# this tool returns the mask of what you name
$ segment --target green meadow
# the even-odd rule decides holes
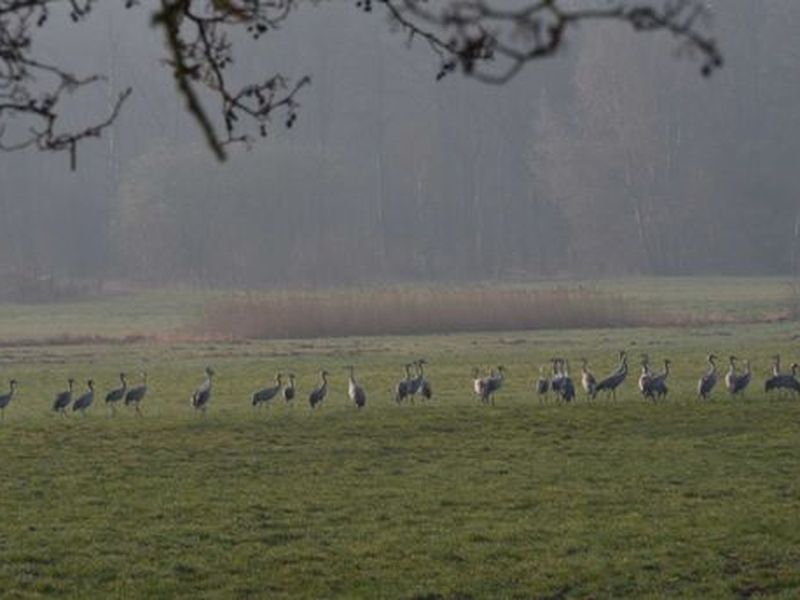
[[[798,323],[786,320],[695,327],[607,329],[292,340],[213,340],[180,335],[202,311],[206,296],[186,293],[149,293],[64,306],[0,307],[0,378],[17,378],[21,384],[0,428],[0,595],[4,598],[208,597],[255,598],[701,598],[799,597],[800,587],[800,399],[763,394],[772,354],[782,353],[785,368],[800,357]],[[581,391],[572,406],[538,398],[533,387],[541,366],[554,356],[567,356],[577,384],[582,357],[599,377],[611,371],[622,347],[631,355],[631,372],[617,399],[587,400]],[[674,310],[702,311],[710,294],[733,315],[773,314],[784,306],[785,282],[773,282],[770,294],[748,282],[728,281],[715,297],[707,282],[693,288],[686,280],[657,295],[642,284],[636,302],[668,302]],[[695,387],[709,353],[751,359],[755,378],[744,397],[732,399],[720,384],[708,403],[696,399]],[[435,399],[397,407],[391,393],[405,362],[425,356]],[[122,407],[111,417],[102,399],[122,369],[134,380],[147,370],[150,387],[140,417]],[[657,403],[643,401],[637,391],[638,357],[646,352],[658,368],[665,357],[673,361],[668,400]],[[82,392],[89,377],[98,382],[98,397],[85,418],[73,413],[65,420],[51,411],[52,400],[73,376]],[[297,374],[299,394],[294,406],[250,407],[251,392],[269,384],[277,371]],[[480,406],[471,390],[472,369],[487,370],[502,363],[508,374],[494,406]],[[193,412],[188,400],[208,364],[218,372],[207,417]],[[320,409],[311,413],[306,400],[321,368],[332,372],[330,393]],[[358,412],[347,399],[345,366],[351,364],[367,393],[367,409]],[[47,343],[64,335],[98,336],[96,341]],[[120,341],[131,333],[153,335],[149,341]]]

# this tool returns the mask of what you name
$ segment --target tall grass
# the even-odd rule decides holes
[[[415,289],[399,289],[321,293],[307,293],[301,292],[249,295],[213,301],[208,305],[195,332],[207,335],[255,338],[304,338],[402,334],[442,333],[478,331],[616,327],[643,325],[642,316],[620,295],[583,288],[539,290],[454,289]]]

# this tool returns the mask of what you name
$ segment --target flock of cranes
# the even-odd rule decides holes
[[[552,392],[559,402],[569,403],[576,399],[576,388],[569,371],[569,360],[562,358],[553,358],[550,362],[550,374],[543,365],[535,387],[541,401],[545,401]],[[587,359],[582,359],[580,384],[588,400],[593,400],[601,393],[607,397],[616,398],[616,391],[626,380],[629,372],[627,352],[620,351],[617,366],[605,377],[598,380],[590,370]],[[394,392],[394,399],[397,404],[414,401],[417,396],[425,401],[433,398],[433,388],[424,371],[425,359],[404,364],[404,377],[397,382]],[[649,357],[642,354],[640,374],[637,383],[639,391],[644,398],[654,401],[668,397],[671,360],[663,360],[663,369],[657,372],[651,370]],[[104,398],[112,417],[120,404],[131,407],[141,416],[141,405],[148,391],[147,373],[142,371],[140,384],[129,387],[126,373],[119,373],[120,386],[109,391]],[[75,395],[75,379],[69,377],[66,389],[57,393],[52,406],[53,411],[66,417],[70,409],[83,415],[95,402],[95,381],[88,379],[85,393]],[[251,403],[254,408],[268,405],[281,396],[286,404],[291,405],[296,396],[296,377],[291,372],[288,376],[288,383],[284,383],[283,374],[278,372],[272,385],[256,391],[252,394]],[[481,404],[494,405],[496,393],[502,388],[506,376],[505,367],[499,366],[482,376],[477,368],[473,372],[473,391]],[[728,368],[722,380],[727,391],[734,396],[743,394],[751,383],[752,375],[749,360],[743,360],[743,368],[739,368],[739,359],[733,355],[728,358]],[[800,393],[797,362],[792,364],[788,373],[781,370],[780,355],[773,357],[772,375],[765,380],[764,391],[786,390],[794,394]],[[214,370],[206,366],[204,381],[195,389],[190,399],[193,408],[205,414],[212,397]],[[710,354],[707,358],[708,367],[697,383],[697,397],[704,400],[710,397],[719,379],[716,355]],[[363,409],[366,405],[367,397],[365,389],[356,380],[353,366],[348,366],[348,396],[357,409]],[[320,406],[327,396],[330,372],[321,370],[319,384],[309,393],[308,402],[312,411]],[[0,421],[18,389],[18,381],[12,378],[9,383],[9,392],[0,395]]]

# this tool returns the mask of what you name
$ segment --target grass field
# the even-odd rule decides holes
[[[781,351],[787,364],[797,357],[797,323],[670,329],[581,330],[291,341],[191,342],[0,346],[0,376],[20,379],[21,387],[0,428],[0,597],[23,598],[53,595],[77,598],[125,597],[412,598],[799,597],[800,588],[800,401],[760,393],[771,353]],[[573,407],[539,403],[531,387],[539,365],[555,354],[570,357],[575,374],[584,355],[598,374],[609,371],[623,346],[634,358],[641,352],[674,360],[669,401],[656,405],[639,400],[632,375],[618,401],[577,402]],[[149,372],[151,385],[141,420],[124,410],[110,420],[99,402],[86,418],[61,419],[49,411],[52,398],[68,376],[96,379],[104,391],[113,385],[118,370]],[[697,402],[693,390],[708,351],[725,356],[732,352],[753,359],[756,381],[745,399],[729,400],[721,388],[710,403]],[[426,356],[436,398],[431,404],[397,407],[390,398],[403,361]],[[248,396],[279,370],[296,372],[301,393],[297,407],[252,411]],[[509,378],[494,407],[480,407],[470,393],[471,368],[503,363]],[[187,399],[208,363],[219,373],[207,420],[193,414]],[[333,373],[331,394],[320,411],[310,415],[304,400],[322,366]],[[369,397],[366,411],[356,412],[345,398],[347,364],[354,364]],[[108,331],[126,332],[126,318],[112,315]],[[11,337],[10,319],[0,306],[0,335]],[[181,324],[170,308],[160,313],[165,322]],[[43,328],[59,329],[40,315]],[[97,313],[85,325],[104,321]]]

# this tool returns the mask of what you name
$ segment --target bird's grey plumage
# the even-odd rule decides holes
[[[568,360],[563,360],[562,365],[560,390],[560,395],[562,400],[568,403],[573,401],[575,398],[575,389],[574,384],[569,374]]]
[[[286,403],[290,403],[294,400],[296,393],[295,381],[296,381],[294,373],[289,373],[289,384],[283,388],[283,394],[284,400]]]
[[[717,381],[717,376],[716,372],[717,368],[715,363],[716,357],[714,354],[708,356],[707,361],[709,364],[709,369],[706,374],[703,375],[698,382],[698,396],[703,399],[707,399],[714,387]]]
[[[651,374],[648,387],[645,396],[653,400],[657,399],[664,398],[668,395],[668,387],[665,380],[669,377],[671,360],[665,358],[664,363],[664,370],[657,374]]]
[[[800,383],[797,379],[797,371],[798,367],[797,363],[792,363],[792,371],[790,374],[784,373],[779,373],[767,379],[765,383],[765,393],[776,389],[779,390],[788,390],[795,394],[800,393]]]
[[[74,378],[68,378],[68,389],[58,393],[56,396],[53,406],[53,411],[61,413],[63,417],[66,416],[66,410],[72,402],[72,395],[74,384]]]
[[[485,395],[489,402],[493,405],[495,404],[494,394],[501,389],[505,378],[505,369],[503,365],[498,366],[496,371],[492,371],[491,375],[486,379],[485,386]]]
[[[350,398],[355,404],[358,409],[364,408],[366,401],[366,394],[363,388],[356,381],[354,375],[354,366],[349,366],[348,394]]]
[[[87,382],[88,390],[73,402],[72,407],[73,412],[80,411],[83,416],[85,416],[85,411],[93,404],[94,396],[94,381],[90,378]]]
[[[121,386],[108,392],[105,398],[106,405],[111,407],[112,415],[116,404],[123,400],[127,391],[127,381],[125,373],[120,372],[119,377]]]
[[[328,384],[327,378],[329,374],[325,369],[320,372],[321,383],[309,394],[309,404],[312,410],[322,403],[327,394]]]
[[[210,367],[206,367],[205,372],[205,381],[196,389],[191,398],[191,404],[196,410],[200,410],[205,414],[212,395],[212,383],[214,372]]]
[[[140,406],[148,391],[148,377],[146,371],[141,372],[142,383],[139,385],[129,389],[125,395],[124,402],[125,406],[133,406],[137,414],[141,416],[141,411]]]
[[[744,393],[744,392],[750,383],[752,378],[749,360],[744,360],[745,368],[744,372],[741,374],[736,376],[733,382],[732,388],[730,390],[731,394],[736,395]]]
[[[281,391],[283,386],[282,381],[282,373],[276,373],[275,380],[276,384],[274,386],[270,386],[257,391],[252,396],[252,404],[254,407],[266,404],[276,398]]]
[[[418,393],[426,400],[430,400],[432,397],[432,386],[429,381],[425,378],[424,371],[424,365],[428,363],[423,359],[419,359],[416,364],[418,371],[418,376],[419,382]]]
[[[610,394],[616,399],[616,390],[625,380],[628,374],[627,353],[624,351],[620,351],[620,361],[618,366],[612,374],[598,382],[595,388],[596,392],[605,391],[607,395]]]
[[[0,420],[4,419],[4,411],[11,401],[16,392],[17,386],[17,382],[14,378],[9,381],[9,390],[7,393],[0,395]]]
[[[410,371],[412,364],[408,363],[404,365],[405,373],[405,378],[400,380],[397,384],[395,390],[395,401],[400,405],[409,395],[409,391],[412,380],[411,371]]]
[[[536,383],[537,393],[541,403],[545,400],[548,394],[550,387],[550,381],[544,373],[544,367],[540,365],[540,375]]]

